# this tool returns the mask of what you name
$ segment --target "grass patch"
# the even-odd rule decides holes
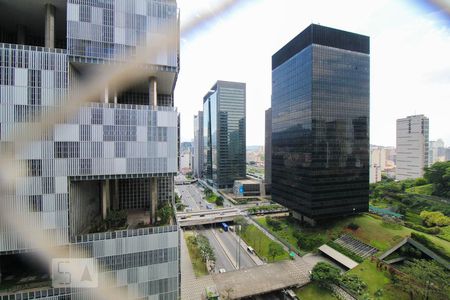
[[[419,194],[426,195],[432,195],[433,189],[433,184],[426,184],[426,185],[411,187],[405,190],[408,191],[406,192]]]
[[[444,226],[446,227],[441,227],[441,232],[442,233],[438,234],[438,237],[447,241],[450,242],[450,226]]]
[[[207,202],[212,203],[216,204],[215,203],[218,197],[217,196],[213,194],[206,198]]]
[[[312,282],[301,288],[295,290],[296,295],[301,299],[305,299],[306,300],[310,299],[331,300],[335,300],[337,299],[330,290],[322,288],[315,282]]]
[[[402,291],[396,288],[391,282],[389,275],[386,271],[377,270],[375,262],[372,262],[369,260],[364,261],[364,262],[348,272],[348,274],[354,274],[356,275],[367,284],[367,289],[368,293],[371,298],[375,298],[374,293],[379,289],[383,289],[383,294],[382,299],[391,300],[405,300],[410,299],[408,295]]]
[[[198,248],[193,244],[193,240],[192,240],[194,237],[193,233],[187,232],[183,233],[187,244],[189,254],[194,271],[195,275],[198,277],[209,274],[207,270],[206,265],[203,261]]]
[[[413,223],[417,225],[423,225],[422,221],[424,220],[419,216],[420,215],[413,212],[409,211],[407,211],[405,217],[405,221]]]
[[[246,226],[247,228],[242,232],[240,234],[244,241],[254,249],[259,256],[267,261],[272,261],[272,257],[270,257],[268,253],[269,249],[269,244],[274,241],[269,238],[260,230],[255,226],[255,225],[251,224]],[[285,260],[289,258],[289,256],[287,252],[283,250],[282,254],[275,257],[273,261],[278,261]]]

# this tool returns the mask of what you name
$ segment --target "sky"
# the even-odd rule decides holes
[[[396,130],[396,119],[415,114],[425,114],[430,120],[430,140],[443,139],[446,145],[450,147],[450,1],[378,0],[374,1],[356,0],[314,0],[248,0],[234,9],[218,17],[189,36],[181,36],[181,67],[175,91],[175,103],[181,115],[181,141],[191,141],[193,137],[193,117],[202,107],[202,99],[217,80],[241,81],[247,83],[247,120],[247,145],[264,145],[264,111],[271,106],[271,56],[310,24],[314,23],[370,36],[371,66],[370,143],[376,145],[395,146]],[[197,16],[199,11],[211,9],[220,0],[178,0],[182,25],[189,19]]]

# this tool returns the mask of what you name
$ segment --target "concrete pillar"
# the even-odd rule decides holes
[[[109,91],[108,87],[105,87],[104,98],[104,103],[108,103],[109,101]]]
[[[20,24],[18,25],[17,26],[17,44],[26,44],[26,27],[24,25]]]
[[[118,94],[116,90],[114,93],[114,104],[117,104],[118,102]]]
[[[149,80],[149,105],[152,106],[157,106],[157,82],[156,77],[150,77]]]
[[[55,8],[54,6],[50,4],[46,4],[45,7],[46,16],[45,25],[45,47],[50,48],[54,48],[55,46]]]
[[[103,219],[106,219],[107,214],[110,209],[110,189],[109,185],[110,181],[107,179],[102,182],[102,215]]]
[[[157,182],[157,178],[155,177],[151,177],[150,181],[151,197],[150,202],[151,200],[151,224],[155,224],[157,220],[157,211],[158,197]]]
[[[113,204],[113,210],[119,210],[119,180],[117,179],[115,180],[114,181],[114,187]]]

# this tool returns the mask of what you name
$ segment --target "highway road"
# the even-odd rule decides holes
[[[219,269],[223,268],[227,271],[231,271],[235,270],[235,268],[233,264],[218,241],[213,233],[211,228],[210,228],[198,231],[200,233],[206,236],[210,242],[211,245],[214,250],[216,257],[215,271],[219,273]]]
[[[220,225],[218,224],[213,227],[206,226],[201,229],[195,230],[199,233],[204,235],[209,239],[210,243],[214,250],[216,255],[216,264],[215,269],[217,273],[222,268],[228,271],[236,270],[236,258],[238,243],[236,239],[236,235],[230,232],[220,232],[218,229]],[[203,198],[203,190],[196,184],[191,184],[189,185],[176,185],[175,189],[178,195],[182,196],[181,201],[186,205],[192,208],[192,212],[203,210],[205,210],[207,202]],[[250,268],[257,265],[255,263],[245,249],[241,245],[240,250],[241,257],[240,262],[241,268]],[[193,215],[188,219],[194,219]],[[225,217],[226,212],[224,212]]]
[[[236,235],[230,232],[223,232],[215,231],[218,233],[218,237],[222,242],[222,243],[226,249],[227,248],[229,252],[233,255],[235,260],[237,260],[236,259],[238,253],[237,249],[238,245],[238,241]],[[247,249],[244,249],[241,245],[240,247],[240,269],[250,268],[256,266],[256,264],[250,256],[247,251]]]

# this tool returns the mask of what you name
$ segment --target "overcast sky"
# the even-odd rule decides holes
[[[193,36],[181,37],[181,69],[175,91],[175,104],[181,114],[181,141],[193,140],[193,117],[202,107],[202,98],[217,80],[241,81],[247,83],[247,145],[264,145],[264,111],[270,107],[271,87],[271,56],[311,23],[315,23],[370,36],[371,48],[371,144],[384,145],[395,145],[396,119],[414,114],[425,114],[430,120],[430,140],[441,138],[450,147],[450,17],[429,1],[397,0],[348,0],[311,1],[297,0],[250,0],[243,5],[201,28]],[[217,0],[178,0],[182,24],[189,18],[194,17],[199,10],[208,9]]]

